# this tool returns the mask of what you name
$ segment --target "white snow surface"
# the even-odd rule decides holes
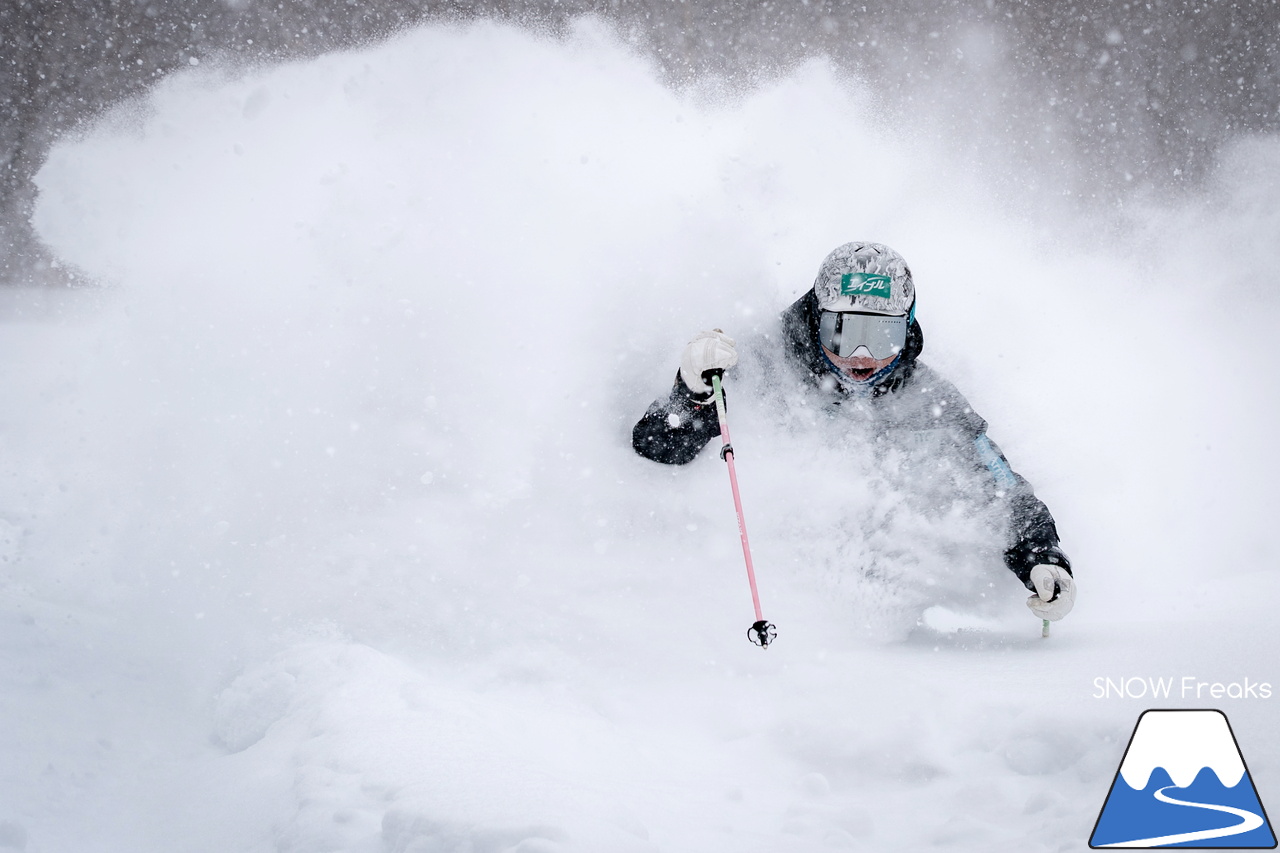
[[[4,292],[0,347],[0,851],[506,851],[1082,850],[1145,699],[1095,698],[1095,677],[1163,676],[1275,682],[1275,453],[1280,144],[1258,137],[1232,147],[1206,191],[1172,206],[1131,199],[1119,214],[1066,195],[1058,208],[1029,210],[989,189],[987,165],[959,161],[925,118],[911,124],[821,61],[730,98],[666,89],[650,65],[589,20],[561,39],[494,24],[417,29],[376,48],[252,71],[194,68],[59,144],[41,173],[37,228],[59,258],[101,286],[67,294]],[[884,241],[908,257],[918,282],[927,361],[954,381],[991,424],[990,433],[1053,510],[1080,580],[1077,609],[1043,641],[1019,583],[995,565],[964,517],[925,517],[877,481],[852,438],[777,417],[760,391],[728,379],[737,462],[765,611],[780,637],[766,652],[746,642],[752,615],[726,473],[713,451],[676,470],[632,453],[630,425],[670,384],[685,340],[713,326],[757,344],[834,246],[851,238]],[[1264,798],[1280,772],[1276,699],[1222,699]],[[1054,175],[1005,176],[1002,185],[1053,183]],[[1206,707],[1207,698],[1173,696],[1160,706]]]
[[[1120,773],[1131,788],[1144,790],[1155,767],[1164,767],[1176,787],[1184,788],[1191,785],[1200,771],[1205,768],[1212,769],[1222,784],[1228,787],[1236,786],[1245,774],[1246,769],[1225,717],[1221,712],[1212,710],[1181,710],[1177,711],[1152,711],[1143,715],[1137,726],[1120,768]]]

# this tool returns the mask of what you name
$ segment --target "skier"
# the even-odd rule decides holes
[[[997,506],[1006,521],[1004,563],[1031,593],[1026,605],[1043,620],[1058,621],[1071,612],[1076,596],[1076,584],[1050,512],[1026,480],[1013,471],[1002,452],[986,435],[986,421],[976,414],[954,386],[918,359],[924,343],[916,313],[915,286],[906,261],[889,247],[879,243],[851,242],[834,249],[823,262],[813,287],[782,314],[782,354],[801,382],[809,383],[854,421],[863,424],[874,436],[944,432],[949,437],[937,449],[977,475],[983,486],[983,499]],[[654,402],[633,429],[633,447],[641,456],[664,464],[687,464],[720,432],[710,382],[712,373],[726,370],[739,363],[735,341],[718,329],[697,334],[685,347],[671,394]]]

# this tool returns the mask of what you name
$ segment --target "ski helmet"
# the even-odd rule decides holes
[[[908,317],[908,323],[914,318],[915,290],[910,269],[899,254],[884,244],[868,242],[850,242],[836,248],[823,261],[812,289],[822,311],[841,312],[858,311]]]

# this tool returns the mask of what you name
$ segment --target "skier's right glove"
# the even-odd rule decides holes
[[[691,392],[702,395],[712,393],[712,388],[704,379],[704,374],[710,371],[718,370],[722,371],[737,364],[738,356],[735,347],[735,341],[720,330],[699,332],[686,346],[682,354],[679,375]]]
[[[1068,570],[1060,566],[1047,564],[1042,564],[1034,566],[1030,573],[1030,579],[1037,592],[1027,599],[1027,605],[1038,617],[1051,621],[1058,621],[1067,615],[1073,607],[1076,595],[1076,585],[1073,577]]]

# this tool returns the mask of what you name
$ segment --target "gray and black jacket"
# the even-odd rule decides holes
[[[1001,451],[986,435],[987,424],[953,385],[919,360],[924,340],[918,321],[911,323],[903,353],[895,367],[874,386],[869,396],[856,397],[840,385],[838,371],[826,357],[818,343],[819,307],[812,290],[795,302],[782,316],[782,347],[791,377],[829,390],[832,403],[866,410],[869,427],[882,433],[937,433],[957,437],[952,448],[983,476],[990,499],[1002,501],[1008,512],[1005,564],[1028,589],[1034,590],[1028,575],[1036,564],[1054,564],[1070,571],[1070,562],[1061,548],[1053,517],[1027,481],[1013,470]],[[694,394],[677,375],[671,393],[651,405],[633,429],[633,448],[643,457],[666,464],[685,464],[693,460],[712,439],[719,435],[719,421],[711,394]]]

